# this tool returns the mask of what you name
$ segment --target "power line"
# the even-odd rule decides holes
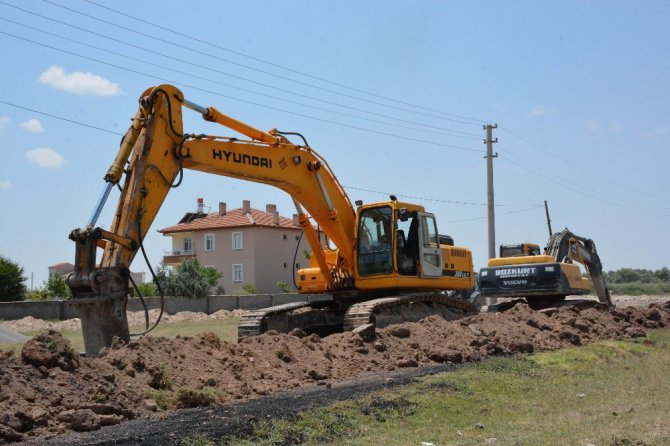
[[[538,205],[524,209],[509,211],[504,213],[496,214],[496,216],[501,216],[513,214],[535,210],[544,206],[545,205]],[[467,222],[479,220],[483,220],[488,218],[488,216],[484,216],[482,217],[471,218],[469,219],[456,220],[445,222],[448,224]]]
[[[106,129],[89,124],[84,123],[70,119],[48,113],[16,104],[0,100],[0,103],[10,106],[28,111],[60,120],[89,128],[108,133],[120,136],[124,135],[118,132]]]
[[[544,169],[526,160],[511,153],[508,152],[504,155],[510,157],[517,159],[518,162],[524,163],[548,175],[556,174]],[[600,195],[616,202],[621,202],[630,204],[635,205],[640,205],[640,203],[636,201],[625,200],[617,196],[608,195],[608,194],[590,189],[592,192]],[[653,205],[653,207],[660,209],[670,209],[669,207],[663,206]],[[542,177],[548,180],[556,182],[556,180],[553,180],[545,176]],[[556,183],[569,187],[564,183],[558,182]],[[582,190],[571,186],[572,190]],[[598,199],[598,197],[594,197],[592,198]],[[650,206],[649,204],[644,206]]]
[[[418,200],[437,202],[444,203],[464,205],[479,206],[486,206],[488,203],[467,202],[457,201],[416,196],[401,194],[393,194],[399,197],[403,197]],[[375,190],[362,188],[351,186],[343,186],[344,188],[372,193],[389,196],[393,192],[386,192]],[[498,204],[495,206],[504,207],[509,207],[528,206],[526,205],[516,205]],[[538,204],[532,206],[543,206]]]
[[[385,132],[354,125],[326,119],[291,111],[281,108],[255,102],[228,95],[181,82],[154,75],[149,74],[136,70],[66,50],[9,33],[1,30],[0,33],[20,40],[67,54],[112,67],[169,83],[174,85],[178,85],[209,94],[260,107],[317,121],[378,135],[439,147],[479,153],[483,153],[482,150],[442,143]]]
[[[546,154],[571,166],[588,173],[593,176],[623,189],[625,189],[657,199],[663,200],[666,198],[659,197],[642,190],[641,190],[625,185],[603,176],[567,159],[561,157],[549,150],[547,150],[505,127],[501,127],[502,130],[506,131],[530,146]]]
[[[509,153],[504,156],[501,156],[502,159],[521,168],[525,172],[529,172],[546,180],[559,185],[560,186],[571,190],[579,194],[600,202],[616,207],[629,210],[663,216],[668,216],[668,214],[657,213],[642,209],[631,208],[626,206],[623,206],[619,203],[615,202],[590,194],[585,190],[577,188],[565,183],[541,174],[533,170],[529,170],[518,163],[513,161],[509,157]],[[522,160],[520,161],[533,166],[531,163]]]
[[[440,130],[450,133],[445,133],[406,126],[399,126],[408,129],[438,134],[446,136],[462,138],[471,137],[480,137],[478,134],[462,131],[396,117],[335,102],[304,94],[233,74],[189,60],[181,59],[173,55],[166,54],[90,30],[18,7],[12,6],[20,11],[96,36],[133,48],[174,61],[200,68],[241,81],[257,85],[334,106],[371,115],[432,129]],[[111,54],[154,66],[188,76],[263,96],[284,101],[302,106],[386,125],[393,125],[397,127],[400,125],[354,115],[278,97],[211,79],[188,72],[181,71],[171,67],[163,66],[121,53],[99,47],[77,40],[6,18],[0,16],[0,19],[10,23],[72,42]]]
[[[45,112],[32,108],[5,101],[0,98],[0,103],[13,107],[52,118],[64,121],[73,124],[104,132],[120,136],[124,133],[106,129],[93,125]],[[431,198],[400,194],[396,194],[399,196],[414,199],[437,202],[464,205],[470,205],[485,206],[485,203],[464,202],[440,199]],[[349,189],[368,192],[389,195],[391,194],[375,190],[350,186],[342,186]],[[497,205],[500,206],[514,206],[512,205]]]
[[[406,112],[459,123],[468,125],[479,126],[479,123],[471,122],[444,117],[387,104],[347,94],[315,85],[289,77],[280,75],[237,62],[209,53],[195,49],[149,34],[90,15],[69,7],[47,0],[41,0],[44,2],[90,19],[104,23],[138,35],[202,55],[233,65],[304,86],[324,91],[333,94],[346,97],[360,101],[369,103]],[[22,9],[12,5],[0,0],[0,4],[4,4],[18,9]]]
[[[343,84],[294,69],[262,59],[219,45],[213,43],[157,24],[122,12],[95,2],[91,0],[83,0],[88,3],[145,24],[192,40],[251,60],[307,77],[329,84],[393,102],[425,110],[459,118],[461,119],[475,121],[479,124],[485,122],[479,119],[442,111],[406,102],[360,89]]]

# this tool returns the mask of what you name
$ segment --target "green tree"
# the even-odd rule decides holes
[[[25,280],[23,267],[5,257],[0,255],[0,301],[8,302],[11,301],[19,301],[24,300],[26,293],[26,287],[24,283]]]
[[[160,267],[157,272],[157,278],[162,288],[165,295],[173,296],[196,297],[202,297],[207,296],[210,292],[211,288],[215,286],[218,280],[223,275],[212,267],[201,267],[197,259],[187,259],[171,273],[164,265]]]
[[[69,287],[61,275],[53,275],[43,285],[43,286],[29,293],[29,300],[38,300],[42,301],[44,300],[67,299],[71,298],[71,293]]]
[[[52,299],[57,298],[65,299],[71,297],[70,289],[65,281],[61,275],[55,275],[50,277],[46,283],[45,287],[47,291]]]

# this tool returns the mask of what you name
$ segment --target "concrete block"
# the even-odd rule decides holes
[[[168,314],[174,314],[185,311],[198,312],[207,313],[208,307],[208,302],[207,297],[198,298],[194,298],[171,296],[166,302],[166,310]]]
[[[282,304],[298,302],[306,302],[306,296],[298,294],[274,294],[273,297],[271,306],[282,305]]]
[[[272,295],[242,295],[238,296],[239,300],[239,308],[247,310],[254,310],[262,308],[266,308],[272,306]]]
[[[222,310],[226,310],[231,311],[237,309],[239,306],[238,302],[239,296],[216,295],[218,296],[208,296],[209,304],[209,308],[210,314]]]

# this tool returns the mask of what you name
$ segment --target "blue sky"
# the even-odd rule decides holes
[[[496,244],[529,241],[544,244],[548,235],[542,203],[548,200],[554,231],[566,227],[595,241],[606,270],[633,267],[656,269],[670,264],[670,184],[667,171],[670,158],[670,48],[670,3],[661,1],[510,1],[390,1],[284,2],[236,1],[211,2],[71,0],[0,0],[0,148],[0,253],[22,265],[36,288],[47,278],[48,265],[74,261],[74,244],[67,237],[71,230],[86,224],[104,184],[102,180],[144,89],[163,83],[176,84],[192,102],[216,108],[259,128],[301,132],[328,161],[353,200],[381,201],[393,192],[402,200],[421,203],[438,217],[439,229],[473,251],[476,269],[484,265],[487,257],[486,178],[482,124],[497,122],[495,152]],[[170,193],[144,243],[155,266],[171,243],[154,230],[172,225],[202,197],[213,210],[221,200],[236,209],[247,198],[258,210],[273,202],[283,216],[294,212],[289,196],[272,187],[187,171],[182,186]],[[187,132],[236,136],[187,112],[184,125]],[[112,196],[98,223],[107,228],[119,194]],[[138,257],[131,269],[146,272],[145,263]]]

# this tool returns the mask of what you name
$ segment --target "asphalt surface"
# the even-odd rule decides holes
[[[21,334],[15,331],[8,328],[2,327],[0,325],[0,343],[15,343],[24,342],[31,338]]]
[[[172,412],[162,420],[131,420],[115,426],[104,427],[94,432],[68,435],[47,440],[25,442],[24,445],[77,446],[109,446],[113,445],[144,446],[154,446],[179,445],[182,439],[192,438],[198,435],[204,435],[215,442],[225,435],[241,435],[252,432],[254,423],[263,419],[289,419],[303,411],[326,406],[337,401],[356,398],[368,393],[410,383],[420,377],[434,374],[458,368],[458,366],[437,365],[428,367],[405,369],[390,372],[376,373],[344,382],[337,383],[331,388],[319,386],[271,395],[257,399],[217,406],[180,410]]]

